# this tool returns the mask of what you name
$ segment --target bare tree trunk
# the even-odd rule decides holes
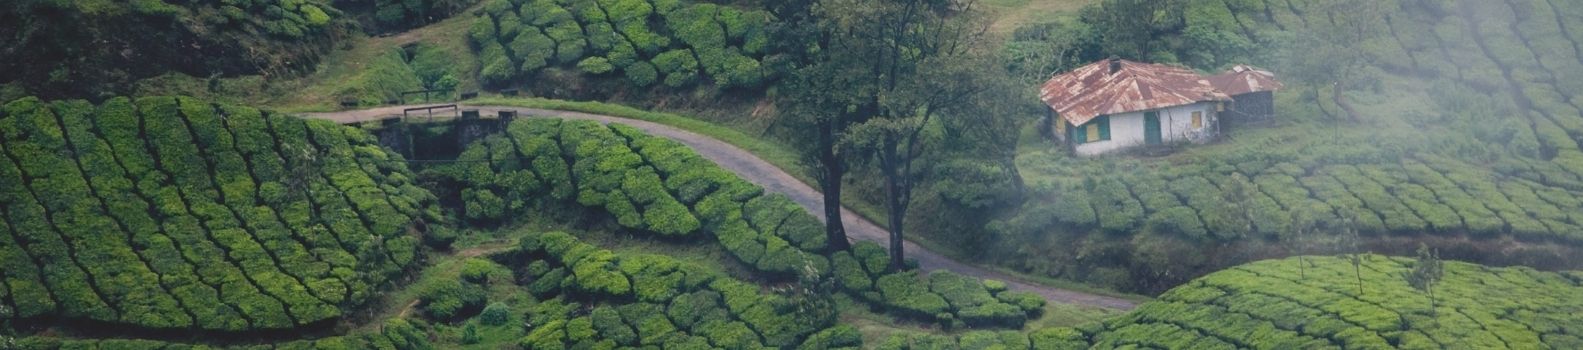
[[[1345,101],[1342,86],[1340,83],[1333,83],[1333,94],[1332,98],[1334,103],[1345,112],[1350,121],[1355,122],[1360,121],[1360,118],[1356,110],[1349,104]]]
[[[894,271],[903,270],[905,266],[904,249],[903,226],[905,211],[902,200],[902,190],[898,170],[897,153],[894,140],[885,140],[880,158],[880,164],[885,177],[886,199],[886,207],[888,216],[890,253],[891,257],[890,269]]]
[[[820,152],[819,159],[823,167],[823,172],[821,181],[822,193],[824,201],[825,228],[827,239],[827,248],[831,250],[845,250],[850,248],[850,243],[844,230],[844,225],[842,221],[842,207],[841,200],[842,180],[844,173],[844,165],[834,151],[835,138],[833,124],[835,120],[827,120],[819,122],[819,142]]]
[[[1312,89],[1315,99],[1315,103],[1317,107],[1323,114],[1332,119],[1339,119],[1335,115],[1325,108],[1322,101],[1321,91],[1319,87],[1313,85]]]

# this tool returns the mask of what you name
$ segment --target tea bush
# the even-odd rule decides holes
[[[11,102],[0,111],[4,161],[0,161],[0,206],[6,209],[0,244],[13,319],[91,321],[149,329],[181,329],[227,331],[288,329],[341,317],[347,308],[363,304],[391,276],[409,267],[416,260],[418,238],[408,233],[416,221],[436,218],[427,208],[435,198],[413,182],[404,164],[378,147],[371,135],[327,122],[303,120],[239,106],[216,104],[184,97],[148,97],[136,99],[116,98],[97,106],[78,101],[45,102],[31,97]]]
[[[674,1],[616,0],[487,0],[484,15],[478,17],[468,36],[484,67],[484,83],[502,87],[532,77],[545,68],[573,65],[585,74],[600,75],[620,71],[633,86],[644,87],[659,83],[674,88],[688,87],[703,80],[718,88],[759,88],[775,76],[774,70],[759,63],[767,57],[768,36],[765,28],[773,20],[767,12],[760,10],[747,11],[709,3],[682,3]]]
[[[887,270],[889,258],[884,248],[869,242],[857,243],[851,252],[828,252],[822,222],[782,194],[765,194],[762,188],[739,178],[673,140],[651,136],[635,128],[619,124],[602,125],[591,121],[562,121],[551,118],[527,118],[508,125],[504,136],[487,138],[463,151],[459,162],[436,172],[472,191],[489,191],[493,196],[463,196],[463,211],[470,217],[497,224],[528,215],[535,206],[566,204],[571,199],[578,205],[605,209],[620,226],[662,237],[694,241],[711,237],[736,259],[771,278],[785,281],[806,273],[834,276],[842,289],[882,309],[928,321],[962,321],[971,326],[1020,327],[1026,318],[1037,313],[1043,304],[1019,296],[1015,303],[1001,301],[996,295],[1016,295],[1000,291],[993,292],[977,281],[942,271],[932,278],[952,279],[931,292],[930,283],[914,273]],[[586,263],[567,264],[564,272],[547,271],[546,276],[567,280],[582,291],[604,295],[625,295],[630,288],[640,299],[658,302],[680,295],[669,292],[675,278],[636,278],[629,283],[613,274],[613,257],[578,255]],[[945,303],[945,291],[966,295],[955,308]],[[516,174],[541,181],[498,181],[502,174]],[[483,210],[495,202],[520,203],[501,211]],[[530,289],[551,290],[552,283],[532,283]],[[975,316],[967,318],[961,314],[971,309]]]

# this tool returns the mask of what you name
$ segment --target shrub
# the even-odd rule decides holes
[[[744,323],[727,321],[729,319],[711,319],[700,324],[695,331],[700,335],[710,340],[713,345],[721,348],[734,349],[744,349],[763,346],[759,344],[758,335]]]
[[[823,350],[827,349],[852,348],[858,347],[862,345],[863,341],[862,335],[857,328],[847,324],[840,324],[813,334],[801,345],[796,348],[799,350]]]
[[[530,74],[548,65],[550,58],[556,55],[556,44],[550,37],[546,36],[536,28],[530,27],[521,31],[510,44],[510,50],[515,55],[514,59],[520,63],[519,70],[525,74]]]
[[[499,301],[486,306],[479,316],[479,322],[485,325],[494,326],[501,326],[511,321],[511,311],[509,307]]]
[[[539,326],[530,331],[528,335],[519,342],[520,346],[526,349],[534,350],[565,349],[566,334],[565,329],[565,320],[554,320]]]
[[[594,74],[604,74],[612,71],[616,68],[611,64],[609,60],[603,57],[591,57],[584,59],[577,64],[577,68],[585,73]]]
[[[693,329],[695,325],[708,320],[717,320],[730,319],[730,314],[723,308],[720,294],[713,291],[701,291],[692,293],[683,294],[673,299],[666,312],[672,321],[678,326],[685,329]]]
[[[873,281],[859,263],[858,261],[853,258],[850,252],[844,251],[840,251],[832,255],[832,260],[837,281],[842,287],[854,292],[860,292],[870,290],[873,285]]]
[[[1038,315],[1042,310],[1046,302],[1044,298],[1036,293],[1020,291],[1003,291],[996,294],[997,299],[1004,303],[1014,305],[1020,308],[1022,311],[1031,315]]]
[[[493,275],[497,275],[497,271],[501,271],[502,267],[495,263],[486,259],[478,258],[471,258],[464,261],[460,274],[465,281],[481,284],[488,284]]]
[[[592,253],[588,256],[576,261],[572,266],[573,286],[584,292],[597,293],[614,296],[621,296],[631,293],[631,287],[628,278],[617,269],[612,261],[616,258],[612,252],[605,250],[600,250]]]
[[[701,225],[686,207],[668,197],[648,207],[644,214],[644,220],[649,229],[663,235],[680,236],[688,235],[697,230]]]
[[[871,276],[880,274],[888,270],[890,258],[886,250],[877,243],[866,241],[854,243],[852,249],[853,257],[861,263]]]
[[[948,312],[949,306],[944,298],[929,291],[918,279],[915,273],[909,272],[884,275],[876,281],[876,288],[884,298],[887,306],[894,309],[901,314],[922,319],[931,319],[936,315]]]
[[[642,87],[652,85],[657,78],[657,73],[653,65],[647,62],[639,61],[633,63],[625,68],[626,76],[634,85]]]
[[[996,303],[996,299],[985,289],[981,283],[972,278],[945,271],[934,271],[928,277],[929,290],[942,296],[950,305],[953,310],[966,310],[977,306]]]
[[[434,281],[425,287],[419,297],[426,314],[435,319],[446,320],[458,317],[463,310],[479,306],[483,303],[485,297],[483,291],[471,285],[464,285],[461,281],[451,280]]]
[[[565,268],[555,268],[542,275],[532,281],[528,286],[530,293],[542,297],[555,295],[559,290],[566,276],[566,272]]]
[[[615,309],[605,306],[595,308],[590,314],[590,318],[593,326],[597,331],[601,338],[611,340],[618,345],[636,345],[638,340],[637,335],[633,328],[624,322],[621,316]]]
[[[1003,303],[994,302],[963,309],[959,312],[960,319],[970,326],[992,326],[1016,328],[1020,328],[1026,320],[1026,315],[1023,310],[1016,306]]]
[[[1071,350],[1086,349],[1091,346],[1083,334],[1072,328],[1058,327],[1050,327],[1036,330],[1029,333],[1029,339],[1032,344],[1032,349],[1039,350]]]

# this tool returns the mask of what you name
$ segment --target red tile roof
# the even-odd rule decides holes
[[[1227,72],[1206,78],[1210,84],[1217,89],[1229,95],[1234,96],[1256,92],[1272,91],[1281,89],[1284,85],[1275,79],[1275,75],[1271,72],[1246,65],[1237,65]]]
[[[1044,84],[1040,92],[1042,100],[1072,125],[1081,125],[1099,116],[1157,109],[1209,101],[1229,101],[1229,95],[1216,90],[1208,81],[1191,70],[1174,66],[1144,63],[1115,59],[1120,66],[1112,73],[1111,60],[1102,60],[1054,77]]]

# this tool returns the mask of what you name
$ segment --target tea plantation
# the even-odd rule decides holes
[[[1377,111],[1385,128],[1408,122],[1420,135],[1330,135],[1322,124],[1293,126],[1309,130],[1303,137],[1230,145],[1231,149],[1187,157],[1173,164],[1143,164],[1137,177],[1101,176],[1116,171],[1112,165],[1078,161],[1048,167],[1066,182],[1055,185],[1054,196],[1065,198],[1051,208],[1060,222],[1120,233],[1151,225],[1160,232],[1198,238],[1229,240],[1251,235],[1272,236],[1291,231],[1291,212],[1303,211],[1324,226],[1339,226],[1341,218],[1352,218],[1358,229],[1368,233],[1412,233],[1469,234],[1482,237],[1510,234],[1526,240],[1583,242],[1583,221],[1571,216],[1581,205],[1576,193],[1583,190],[1583,154],[1577,146],[1583,121],[1583,85],[1578,85],[1583,63],[1574,38],[1583,34],[1568,32],[1567,17],[1583,15],[1583,5],[1568,1],[1509,0],[1505,1],[1419,1],[1387,6],[1389,33],[1361,47],[1378,70],[1400,76],[1382,88],[1420,93],[1445,110],[1426,112]],[[1209,28],[1251,43],[1271,42],[1335,13],[1302,1],[1214,0],[1191,5],[1195,17],[1189,28]],[[1244,198],[1224,198],[1234,187],[1243,187]],[[1510,87],[1511,95],[1493,91]],[[1239,176],[1248,183],[1231,183]],[[1097,179],[1088,184],[1076,179]]]
[[[1571,349],[1583,346],[1579,327],[1583,327],[1583,274],[1576,271],[1560,273],[1536,271],[1528,268],[1494,268],[1458,262],[1444,262],[1444,279],[1433,288],[1437,306],[1432,313],[1428,294],[1410,286],[1402,276],[1414,268],[1414,260],[1365,254],[1356,267],[1345,257],[1311,257],[1261,261],[1210,274],[1168,292],[1121,317],[1075,328],[1045,328],[1024,333],[976,331],[953,337],[928,334],[898,334],[873,347],[879,349],[1313,349]],[[1299,261],[1310,265],[1300,271]]]
[[[1345,257],[1309,257],[1305,261],[1312,265],[1301,272],[1296,258],[1258,262],[1214,273],[1174,289],[1125,316],[1107,322],[1089,338],[1097,348],[1129,346],[1172,348],[1391,348],[1566,349],[1582,347],[1583,274],[1576,271],[1560,273],[1536,271],[1528,268],[1494,268],[1458,262],[1445,262],[1443,279],[1433,290],[1437,305],[1432,313],[1428,294],[1410,287],[1402,276],[1415,266],[1412,259],[1366,255],[1357,270]]]
[[[455,166],[441,171],[460,186],[465,216],[477,224],[495,223],[530,214],[534,209],[567,201],[607,211],[619,225],[660,238],[687,241],[715,240],[739,261],[772,278],[791,279],[807,273],[833,276],[842,290],[894,314],[951,326],[998,327],[1018,328],[1045,304],[1037,295],[1006,290],[1004,283],[983,282],[946,272],[925,275],[887,270],[888,253],[872,242],[859,242],[852,251],[828,252],[820,221],[783,195],[772,194],[701,157],[676,141],[652,136],[625,125],[529,117],[509,124],[504,136],[487,138],[464,151]]]
[[[671,87],[684,87],[705,82],[723,88],[737,87],[758,88],[774,74],[764,66],[769,42],[765,27],[772,17],[764,10],[746,10],[710,3],[693,3],[675,0],[490,0],[484,4],[487,15],[476,20],[468,36],[481,61],[480,81],[490,85],[503,87],[530,77],[548,67],[573,67],[583,74],[622,76],[633,85],[641,87],[662,83]]]
[[[412,266],[418,253],[414,228],[429,218],[433,196],[410,181],[412,174],[365,133],[326,122],[301,120],[238,106],[214,104],[189,98],[150,97],[137,99],[115,98],[97,106],[80,101],[46,102],[30,98],[7,103],[0,112],[0,149],[4,156],[0,164],[0,258],[5,318],[40,327],[56,321],[87,321],[146,329],[184,329],[234,332],[301,327],[343,317],[347,309],[362,304],[393,275]]]
[[[1036,195],[1020,209],[986,228],[1006,238],[995,243],[993,259],[1018,270],[1148,292],[1161,291],[1191,278],[1259,258],[1344,250],[1348,243],[1401,255],[1417,245],[1392,242],[1426,240],[1457,247],[1457,258],[1498,265],[1522,264],[1545,268],[1575,268],[1583,262],[1570,258],[1583,240],[1583,164],[1578,145],[1583,102],[1583,51],[1578,51],[1583,7],[1578,2],[1545,0],[1346,2],[1380,7],[1379,33],[1349,47],[1363,57],[1360,81],[1337,97],[1331,83],[1307,83],[1289,55],[1306,50],[1296,38],[1321,34],[1331,19],[1357,15],[1339,2],[1264,0],[1184,1],[1182,25],[1152,42],[1165,46],[1155,59],[1185,63],[1212,73],[1243,62],[1268,67],[1290,84],[1276,96],[1277,115],[1266,124],[1222,120],[1222,139],[1214,144],[1182,147],[1167,156],[1076,158],[1048,149],[1019,156],[1018,166]],[[1072,254],[1053,257],[1039,253],[1074,245],[1106,255],[1080,261]],[[1143,282],[1166,275],[1166,283]],[[1346,101],[1356,116],[1334,101]]]

